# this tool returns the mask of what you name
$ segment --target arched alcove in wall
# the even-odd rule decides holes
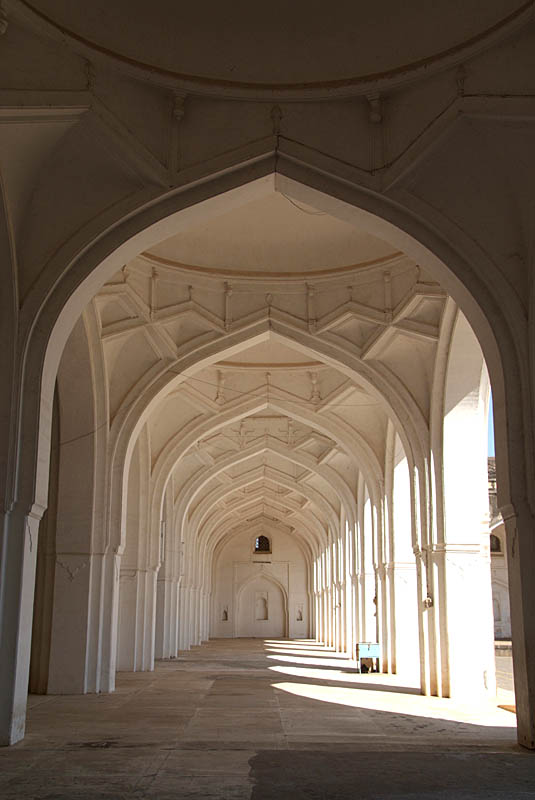
[[[493,305],[486,289],[478,285],[458,236],[446,241],[450,231],[445,224],[442,236],[385,200],[323,177],[323,190],[318,190],[319,177],[312,173],[300,182],[288,177],[261,178],[221,194],[221,181],[178,197],[168,198],[106,232],[73,263],[53,295],[43,305],[41,322],[30,337],[27,364],[42,375],[41,397],[24,396],[24,421],[36,434],[21,462],[21,492],[41,503],[47,486],[46,461],[50,428],[49,401],[64,341],[78,314],[100,286],[141,251],[199,220],[273,189],[354,226],[364,226],[425,265],[458,300],[477,332],[493,377],[497,427],[503,426],[497,442],[498,457],[506,464],[505,426],[504,372],[514,370],[515,357],[508,332],[497,342],[487,315]],[[104,508],[107,543],[105,575],[110,648],[106,666],[109,689],[113,687],[118,602],[117,574],[125,543],[130,462],[141,437],[147,436],[146,423],[165,398],[184,384],[254,344],[276,339],[292,346],[312,362],[318,360],[350,381],[363,393],[377,401],[391,424],[395,466],[406,463],[407,475],[397,479],[408,487],[412,555],[410,580],[419,622],[419,652],[423,690],[447,693],[439,667],[444,656],[430,632],[437,629],[437,618],[445,609],[430,593],[423,550],[434,545],[431,505],[429,434],[422,410],[393,371],[329,339],[329,320],[324,320],[326,336],[318,336],[317,319],[311,312],[311,292],[306,288],[308,318],[297,324],[277,312],[266,293],[265,308],[240,328],[222,311],[215,325],[218,333],[195,347],[163,355],[164,365],[149,366],[140,378],[135,392],[125,394],[110,426],[109,494]],[[387,573],[383,535],[384,515],[380,500],[385,461],[377,466],[369,452],[341,432],[334,438],[354,453],[359,475],[353,483],[360,516],[356,519],[331,499],[332,485],[325,481],[324,496],[315,484],[317,469],[299,500],[291,498],[277,510],[311,515],[311,529],[318,532],[313,551],[317,581],[323,639],[340,649],[351,649],[354,642],[343,621],[346,610],[360,603],[347,615],[353,622],[360,613],[357,635],[373,637],[392,626],[392,607],[388,598],[396,579]],[[188,626],[184,641],[191,642],[204,635],[210,606],[209,569],[200,556],[211,549],[203,531],[211,530],[210,510],[200,508],[201,501],[226,502],[227,490],[200,487],[186,525],[176,538],[186,572],[180,588]],[[146,567],[154,572],[161,566],[161,510],[178,455],[171,446],[150,464],[163,464],[155,503],[151,505]],[[274,395],[273,384],[265,378],[269,400],[253,401],[245,412],[229,408],[221,394],[210,400],[230,419],[247,418],[275,406],[304,425],[308,416]],[[261,480],[273,503],[277,486],[291,493],[297,476],[275,477],[273,464],[263,464],[252,476],[236,476],[236,485],[246,492]],[[341,585],[356,576],[344,566],[350,557],[367,578],[360,589]],[[188,458],[203,424],[199,419],[191,428],[183,457]],[[317,400],[317,379],[309,378],[311,387],[307,403]],[[234,495],[229,499],[229,513],[245,509]],[[392,669],[397,656],[385,645],[385,661]],[[509,484],[505,478],[501,495],[508,500]],[[508,390],[513,406],[516,388],[513,380]],[[355,314],[351,295],[344,313]],[[436,605],[423,611],[422,603],[430,598]],[[156,321],[150,314],[143,324],[154,328]],[[334,427],[319,423],[315,428],[333,432]],[[229,297],[227,288],[220,295],[225,304]],[[280,457],[267,446],[268,458]],[[374,569],[379,556],[383,571]],[[253,488],[250,507],[256,510]],[[222,416],[215,427],[223,429]],[[361,551],[351,543],[360,540]],[[381,325],[392,324],[384,317]]]
[[[245,579],[238,588],[236,594],[236,610],[235,633],[236,637],[259,638],[287,637],[289,624],[288,617],[288,600],[285,587],[275,576],[265,570]]]

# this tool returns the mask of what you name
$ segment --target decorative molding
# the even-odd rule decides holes
[[[177,123],[181,123],[185,115],[185,102],[187,97],[187,93],[176,90],[173,93],[173,99],[172,114],[173,118]]]
[[[88,562],[85,559],[82,563],[75,567],[73,567],[67,562],[62,559],[67,557],[63,555],[63,558],[56,558],[56,564],[67,572],[69,582],[73,582],[77,575],[88,566]],[[78,556],[69,556],[72,558],[78,558]]]
[[[381,97],[379,93],[375,92],[365,96],[368,102],[368,117],[370,123],[376,125],[382,122],[383,118]]]
[[[191,280],[192,274],[222,279],[229,278],[256,281],[277,286],[276,281],[284,280],[289,283],[302,284],[303,279],[324,280],[351,273],[357,273],[380,267],[392,267],[401,262],[407,262],[407,256],[400,251],[393,251],[387,255],[376,258],[337,267],[326,267],[318,269],[291,272],[271,271],[267,272],[251,269],[242,269],[207,267],[200,265],[190,265],[170,258],[157,255],[149,251],[145,251],[139,255],[144,260],[159,267],[165,267],[174,272],[178,271],[184,272],[186,280]],[[251,289],[249,293],[257,293],[258,289]],[[245,291],[240,286],[240,292]]]
[[[225,303],[224,312],[224,327],[226,331],[230,330],[232,323],[231,301],[232,293],[233,295],[232,286],[227,282],[225,282],[224,289],[224,299]]]

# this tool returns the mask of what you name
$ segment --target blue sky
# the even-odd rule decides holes
[[[491,395],[489,403],[488,431],[488,456],[491,457],[495,456],[494,433],[493,407],[492,402],[492,397]]]

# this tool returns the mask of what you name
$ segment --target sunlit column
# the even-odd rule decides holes
[[[453,325],[445,374],[441,376],[443,396],[442,416],[435,418],[433,450],[437,488],[437,508],[444,511],[437,515],[435,532],[428,556],[433,572],[433,594],[428,600],[440,638],[442,693],[452,696],[467,695],[471,697],[495,691],[494,647],[488,525],[487,428],[487,416],[489,383],[481,349],[465,318],[458,314]]]

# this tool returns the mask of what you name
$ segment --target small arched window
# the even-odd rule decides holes
[[[490,549],[491,553],[501,553],[502,551],[501,542],[499,538],[494,534],[490,534]]]
[[[267,553],[271,552],[271,548],[270,541],[266,536],[260,535],[262,536],[257,537],[255,541],[255,545],[254,552],[257,553]]]

